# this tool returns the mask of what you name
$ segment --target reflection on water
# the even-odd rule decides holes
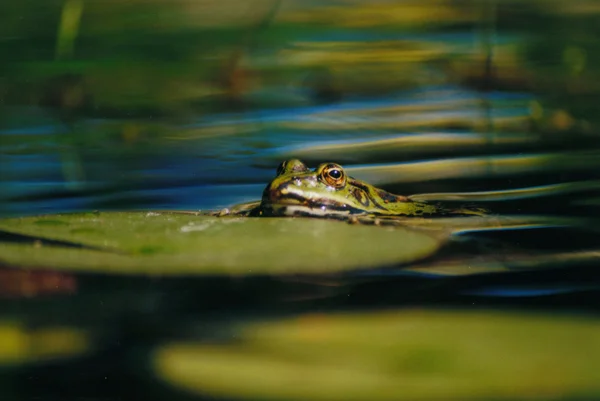
[[[0,119],[0,212],[4,218],[70,212],[92,213],[0,221],[0,370],[0,390],[14,399],[195,399],[390,399],[411,393],[410,399],[597,399],[600,377],[592,364],[600,350],[598,249],[599,164],[598,8],[594,1],[582,0],[568,7],[545,2],[349,1],[155,2],[47,1],[42,8],[31,0],[0,4]],[[335,222],[292,229],[281,223],[242,223],[234,218],[207,222],[192,214],[167,214],[166,210],[207,211],[259,199],[280,161],[297,157],[312,167],[326,161],[341,163],[351,176],[415,200],[490,208],[489,216],[383,219],[364,227]],[[151,210],[137,215],[108,215],[109,210]],[[400,237],[404,226],[417,237]]]

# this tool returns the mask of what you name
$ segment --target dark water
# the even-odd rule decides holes
[[[2,103],[0,212],[6,217],[68,212],[124,210],[214,210],[257,199],[282,160],[299,157],[313,167],[328,160],[342,164],[351,175],[398,194],[484,193],[459,200],[488,208],[497,216],[532,216],[563,219],[514,227],[460,231],[436,254],[412,265],[381,269],[364,268],[352,274],[299,277],[260,276],[195,278],[56,273],[56,287],[69,290],[44,293],[46,276],[6,276],[5,282],[33,282],[41,294],[30,296],[9,286],[0,303],[2,320],[15,321],[32,331],[48,326],[82,327],[92,333],[94,350],[79,357],[0,366],[7,374],[0,384],[13,399],[73,400],[196,399],[189,393],[174,389],[155,379],[149,351],[172,340],[192,339],[206,344],[236,342],[235,325],[255,319],[275,319],[312,313],[429,309],[558,314],[595,321],[600,310],[599,235],[596,221],[600,198],[600,142],[596,125],[596,105],[580,106],[599,92],[572,89],[581,81],[564,85],[573,90],[567,94],[552,67],[553,51],[547,51],[548,64],[538,60],[532,69],[547,78],[514,88],[510,78],[496,80],[483,89],[467,79],[451,79],[437,59],[415,68],[429,78],[409,86],[377,85],[374,70],[369,92],[359,85],[365,74],[347,77],[340,91],[305,86],[315,76],[303,70],[274,74],[232,101],[199,99],[197,108],[163,117],[156,108],[108,106],[94,108],[67,122],[51,107],[34,105],[15,96]],[[349,45],[348,55],[361,53],[356,42],[373,46],[392,39],[443,48],[444,57],[469,54],[485,32],[458,23],[454,28],[431,33],[341,28],[324,32],[306,30],[250,50],[255,65],[267,64],[270,56],[303,43]],[[505,29],[506,15],[527,18],[528,8],[498,10],[499,28],[493,39],[500,72],[505,66],[501,48],[526,42],[539,52],[543,28],[522,33],[516,17],[513,29]],[[556,390],[552,399],[595,399],[596,394],[587,387],[583,393]],[[439,274],[439,266],[478,269],[476,274]],[[588,50],[586,71],[577,80],[593,79],[596,59]],[[587,45],[589,38],[578,39],[575,31],[571,57]],[[198,398],[245,399],[207,393]],[[385,45],[381,60],[393,58]],[[14,236],[4,234],[0,241],[16,241]],[[518,394],[498,399],[527,399]],[[586,344],[572,344],[575,353]],[[396,82],[393,68],[387,80]],[[368,60],[354,68],[368,68]],[[493,393],[476,399],[493,399]],[[485,273],[500,267],[501,273]],[[398,69],[397,75],[413,73]],[[8,72],[2,82],[11,81]],[[554,79],[558,84],[543,86]]]

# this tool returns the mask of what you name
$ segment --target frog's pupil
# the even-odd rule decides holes
[[[336,169],[333,169],[329,171],[330,178],[331,177],[337,180],[338,178],[339,180],[342,176],[342,174],[340,170]]]

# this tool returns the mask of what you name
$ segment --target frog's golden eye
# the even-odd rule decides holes
[[[308,167],[304,163],[299,160],[295,159],[291,159],[283,162],[279,165],[276,172],[277,176],[293,172],[304,172],[309,171]]]
[[[328,185],[333,186],[338,188],[344,186],[346,181],[346,177],[344,171],[342,167],[336,164],[327,164],[323,169],[321,174],[322,178]]]

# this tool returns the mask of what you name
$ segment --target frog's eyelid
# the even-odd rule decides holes
[[[305,172],[310,170],[306,165],[302,164],[303,165],[297,165],[292,168],[291,171],[298,172]]]
[[[297,159],[291,159],[285,161],[281,163],[277,171],[278,175],[285,173],[296,172],[306,172],[310,170],[303,162]]]
[[[294,170],[305,171],[303,170],[308,170],[308,168],[306,165],[306,164],[299,160],[295,159],[294,162],[295,160],[294,166]]]

